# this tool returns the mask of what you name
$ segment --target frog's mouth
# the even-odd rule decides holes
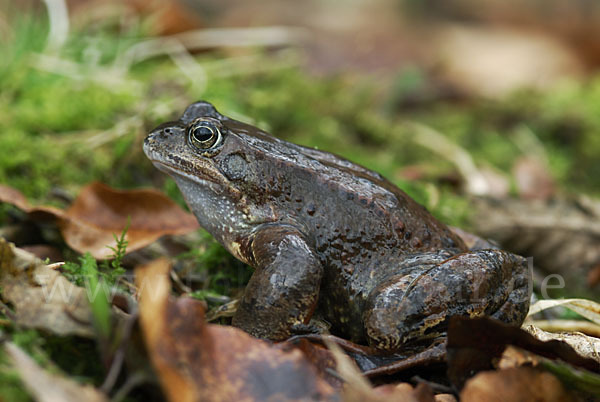
[[[191,162],[180,156],[175,154],[160,152],[156,150],[151,140],[148,140],[152,135],[144,141],[143,150],[147,157],[157,169],[173,177],[174,179],[183,180],[190,183],[194,183],[200,186],[209,188],[216,192],[220,192],[227,187],[228,180],[214,167]]]
[[[151,161],[156,168],[161,171],[171,176],[177,176],[187,181],[193,182],[198,184],[202,186],[208,187],[214,190],[220,189],[223,187],[223,183],[220,182],[213,178],[208,175],[202,174],[202,172],[197,172],[193,174],[185,171],[178,167],[169,164],[159,160],[151,159]]]

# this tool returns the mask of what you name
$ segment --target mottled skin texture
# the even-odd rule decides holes
[[[284,339],[310,320],[315,312],[330,323],[332,332],[357,342],[367,342],[378,350],[394,352],[409,344],[444,335],[450,315],[491,316],[518,326],[523,321],[529,306],[526,260],[521,257],[496,249],[469,251],[461,239],[398,188],[378,174],[331,154],[282,141],[254,127],[222,116],[207,102],[198,102],[188,107],[180,120],[161,125],[145,139],[144,151],[157,167],[174,178],[200,223],[235,256],[255,269],[232,323],[256,336],[276,340]]]

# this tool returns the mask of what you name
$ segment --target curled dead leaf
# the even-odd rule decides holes
[[[317,375],[315,370],[297,349],[286,352],[264,341],[256,339],[236,328],[205,324],[203,307],[199,301],[188,298],[173,299],[169,296],[171,287],[168,277],[170,265],[166,259],[160,259],[136,269],[136,283],[140,291],[140,321],[146,344],[164,390],[171,401],[187,401],[238,400],[243,401],[266,400],[326,400],[335,397],[335,390]]]
[[[73,204],[66,212],[67,219],[62,222],[61,227],[63,235],[68,244],[76,250],[90,252],[95,258],[107,258],[112,252],[107,246],[115,247],[116,243],[113,234],[118,234],[126,227],[128,218],[130,223],[127,233],[128,252],[142,248],[166,234],[184,234],[197,229],[199,225],[193,215],[184,211],[162,193],[151,189],[127,190],[116,190],[98,182],[94,182],[83,189]]]
[[[63,218],[64,213],[61,209],[49,206],[32,206],[24,195],[15,189],[4,185],[0,185],[0,202],[11,204],[29,214],[34,220],[45,221],[54,221]]]
[[[594,324],[594,323],[582,320],[555,319],[543,320],[528,320],[524,323],[530,324],[540,329],[551,333],[570,332],[579,332],[592,337],[600,338],[600,325]]]
[[[600,363],[600,339],[595,337],[588,336],[581,333],[553,333],[541,330],[541,329],[533,325],[528,325],[524,327],[525,331],[532,335],[537,339],[541,341],[558,340],[566,343],[572,347],[579,355],[591,359],[593,359]]]
[[[89,252],[97,259],[108,258],[113,252],[107,247],[116,247],[115,236],[122,232],[130,221],[126,237],[128,242],[127,251],[131,252],[143,248],[164,235],[184,234],[196,230],[199,226],[193,215],[184,211],[165,195],[153,189],[123,190],[113,189],[99,182],[93,182],[82,190],[71,206],[65,211],[52,207],[32,207],[21,193],[9,187],[0,186],[0,201],[9,203],[25,211],[34,219],[56,219],[66,243],[75,250],[81,253]]]
[[[2,300],[12,304],[15,311],[14,318],[19,325],[30,328],[44,329],[58,335],[76,335],[88,337],[92,337],[94,332],[91,320],[92,315],[86,290],[71,283],[58,272],[54,270],[32,255],[15,247],[0,238],[0,285],[2,289]]]
[[[11,204],[22,210],[27,211],[31,209],[31,207],[28,201],[24,195],[17,190],[8,186],[2,185],[0,183],[0,202],[10,203]]]
[[[550,299],[546,300],[540,300],[531,306],[528,316],[528,318],[544,310],[560,306],[563,306],[568,308],[598,325],[600,325],[600,304],[590,300],[584,299]]]

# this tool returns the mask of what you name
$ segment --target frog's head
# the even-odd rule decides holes
[[[238,246],[230,244],[259,224],[276,220],[274,210],[264,202],[264,190],[274,169],[267,155],[272,154],[269,150],[281,149],[282,142],[254,127],[234,120],[220,114],[210,103],[199,102],[189,106],[178,121],[170,122],[161,125],[151,132],[144,142],[144,152],[157,168],[173,177],[201,225],[239,257],[232,249]]]

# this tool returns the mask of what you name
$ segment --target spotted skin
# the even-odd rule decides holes
[[[280,340],[290,336],[295,327],[308,324],[314,315],[329,322],[333,333],[357,342],[365,342],[382,351],[395,352],[412,343],[444,336],[450,315],[490,316],[518,326],[524,319],[529,305],[528,270],[523,258],[498,249],[469,250],[461,238],[398,188],[378,174],[333,154],[282,141],[257,128],[221,115],[210,103],[198,102],[188,107],[180,119],[159,126],[145,140],[144,151],[155,166],[173,177],[200,224],[237,258],[255,268],[232,323],[258,337]],[[197,144],[212,144],[205,149]]]

